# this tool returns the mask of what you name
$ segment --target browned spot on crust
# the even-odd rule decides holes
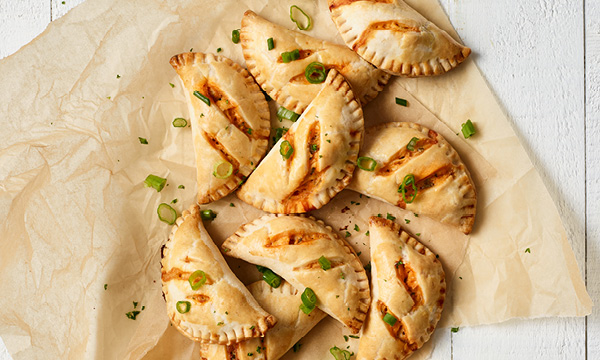
[[[351,4],[358,1],[364,1],[362,0],[330,0],[329,3],[329,9],[332,10],[334,9],[342,6]],[[375,3],[391,3],[395,0],[366,0]]]
[[[377,309],[382,321],[384,316],[389,313],[399,320],[392,326],[386,323],[386,327],[392,336],[399,341],[403,343],[404,353],[407,354],[411,353],[418,349],[418,343],[411,343],[405,331],[403,322],[399,319],[397,315],[391,312],[388,308],[382,301],[377,301]]]
[[[264,247],[277,247],[291,245],[307,244],[319,239],[328,237],[327,235],[322,233],[308,233],[292,229],[269,237],[266,241]]]
[[[315,50],[309,49],[298,49],[299,51],[299,59],[293,61],[301,60],[306,58],[310,56],[314,53],[315,53]],[[277,60],[278,63],[283,63],[282,56],[280,55]]]
[[[202,304],[208,302],[210,299],[210,297],[206,295],[202,294],[193,294],[195,295],[188,296],[186,297],[193,300],[198,303]]]
[[[380,168],[378,169],[376,174],[379,176],[386,176],[391,175],[400,167],[412,159],[424,153],[424,151],[438,143],[437,136],[439,135],[431,129],[428,134],[429,138],[421,138],[416,142],[414,151],[409,151],[407,148],[408,143],[402,146],[398,152],[392,156],[390,160]]]
[[[374,33],[380,30],[385,30],[392,31],[398,33],[416,32],[419,33],[421,32],[419,28],[413,26],[409,26],[400,22],[397,20],[389,20],[387,21],[375,22],[370,24],[361,34],[360,36],[352,46],[354,51],[366,45],[370,38],[374,36]]]

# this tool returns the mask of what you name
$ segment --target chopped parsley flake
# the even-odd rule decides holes
[[[126,314],[127,318],[131,319],[132,320],[136,320],[137,316],[140,312],[140,311],[135,310],[127,313]]]
[[[172,83],[169,83],[169,85],[173,88],[176,86]]]
[[[352,234],[348,231],[345,232],[345,237],[350,237],[351,235]]]
[[[104,284],[104,290],[107,290],[108,284]]]
[[[358,232],[360,231],[360,230],[359,226],[356,224],[355,223],[354,230]]]
[[[406,224],[410,224],[410,220],[408,219],[404,219],[406,223]]]
[[[386,218],[389,220],[393,221],[397,218],[393,216],[389,213],[388,212]]]
[[[235,204],[234,203],[230,203],[229,207],[230,206],[231,207],[235,207]]]
[[[525,253],[530,253],[531,252],[530,248],[527,248],[525,251]]]

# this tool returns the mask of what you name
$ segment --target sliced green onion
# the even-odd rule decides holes
[[[465,139],[469,138],[470,137],[475,134],[475,129],[473,124],[470,119],[466,121],[468,122],[462,124],[462,128],[461,130]]]
[[[403,181],[398,190],[398,192],[402,193],[403,201],[407,204],[408,204],[412,203],[415,199],[417,195],[418,190],[416,184],[415,178],[413,174],[409,174],[404,177]],[[411,186],[413,190],[413,194],[407,198],[406,195],[407,189],[410,185]]]
[[[304,291],[301,296],[302,304],[300,305],[300,309],[306,314],[310,314],[314,309],[316,305],[316,296],[313,290],[312,289],[307,287]]]
[[[173,126],[176,127],[186,127],[188,123],[187,124],[187,120],[183,118],[175,118],[172,123]]]
[[[322,63],[318,62],[311,62],[305,69],[305,76],[308,82],[312,84],[316,84],[323,83],[326,78],[326,68]]]
[[[238,29],[232,31],[232,41],[234,44],[238,44],[240,41],[240,30]]]
[[[202,210],[201,213],[201,219],[211,221],[217,217],[217,215],[213,210],[209,209],[205,210]]]
[[[406,99],[399,98],[397,97],[395,98],[396,104],[403,106],[407,107],[408,103]]]
[[[160,192],[164,187],[167,181],[167,179],[166,178],[162,178],[158,176],[150,174],[151,175],[148,175],[144,182],[145,186],[154,188],[157,192]]]
[[[294,122],[300,117],[300,115],[292,111],[287,109],[284,107],[280,107],[277,112],[277,116],[280,120],[281,122],[281,119],[286,119],[291,121]]]
[[[262,273],[263,277],[263,280],[272,287],[274,288],[278,288],[281,284],[281,277],[280,277],[271,270],[268,268],[257,265],[257,267],[258,271]]]
[[[383,316],[383,321],[390,325],[390,326],[394,326],[396,324],[397,320],[397,318],[391,314],[390,313],[386,313],[384,317]]]
[[[331,269],[331,263],[325,256],[321,256],[318,260],[319,263],[322,269],[325,270]]]
[[[352,353],[347,350],[343,350],[339,348],[336,346],[332,347],[334,348],[330,348],[330,352],[336,360],[350,360],[352,355]]]
[[[313,153],[317,151],[318,150],[318,146],[316,144],[312,144],[310,147],[311,154],[312,153]]]
[[[367,171],[374,171],[377,165],[377,161],[369,157],[359,157],[357,160],[357,166],[361,169]]]
[[[225,179],[232,175],[233,171],[233,165],[230,163],[226,161],[220,161],[214,165],[213,172],[213,176],[220,179]]]
[[[195,270],[189,277],[188,281],[192,289],[193,290],[197,290],[206,283],[207,279],[206,275],[203,271],[199,270]]]
[[[300,58],[300,54],[299,49],[296,49],[289,52],[283,52],[281,55],[283,64],[284,63],[288,63],[292,61],[298,60]]]
[[[285,140],[281,143],[280,148],[280,153],[285,160],[289,159],[294,151],[294,149],[290,143],[289,141]]]
[[[195,96],[205,103],[209,106],[211,105],[210,99],[198,91],[197,90],[193,92],[194,97]]]
[[[290,18],[297,26],[300,30],[308,30],[311,28],[312,24],[312,20],[310,16],[305,13],[302,9],[295,5],[290,6]],[[293,10],[296,9],[300,11],[305,17],[307,22],[307,26],[302,26],[301,22],[295,19],[293,15]]]
[[[174,224],[177,218],[177,214],[175,210],[169,205],[165,203],[161,203],[158,207],[157,209],[157,213],[160,220],[170,225]]]
[[[283,126],[282,128],[273,129],[275,130],[275,136],[273,136],[273,144],[277,143],[282,136],[289,130]]]
[[[179,313],[183,314],[189,312],[191,307],[191,303],[188,301],[178,301],[176,304],[176,308]]]
[[[272,50],[274,47],[274,41],[272,37],[268,39],[267,40],[268,50]]]
[[[146,138],[138,137],[140,144],[148,144],[148,142]]]
[[[413,137],[409,142],[406,147],[408,151],[414,151],[415,149],[416,143],[417,143],[419,139],[417,137]]]

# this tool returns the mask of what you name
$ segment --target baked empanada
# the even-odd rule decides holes
[[[236,194],[240,199],[262,210],[274,213],[301,213],[320,208],[327,203],[351,181],[364,131],[364,123],[362,110],[347,82],[336,70],[330,70],[324,85],[319,93],[303,114],[274,146],[265,158]]]
[[[392,122],[378,125],[367,129],[365,133],[365,141],[362,147],[359,160],[368,162],[372,159],[378,162],[372,171],[357,169],[348,188],[361,193],[398,206],[417,214],[427,216],[446,224],[456,227],[465,234],[469,234],[473,227],[476,208],[476,191],[468,171],[457,153],[442,136],[433,131],[414,123],[400,122]]]
[[[211,360],[276,360],[283,356],[290,348],[313,328],[326,314],[317,308],[307,316],[299,308],[301,302],[301,292],[294,288],[284,280],[278,288],[273,288],[262,280],[249,285],[248,288],[254,297],[264,309],[275,316],[278,320],[277,324],[267,332],[264,338],[255,338],[227,346],[223,345],[203,344],[200,353],[202,359]]]
[[[402,0],[328,0],[331,16],[346,44],[366,60],[377,67],[394,75],[411,76],[409,77],[436,75],[449,71],[465,60],[472,50],[455,41],[452,37],[425,18]]]
[[[357,360],[404,359],[428,341],[440,318],[444,303],[446,288],[445,275],[441,264],[432,252],[401,229],[399,225],[383,218],[371,217],[369,221],[371,262],[372,266],[372,300],[369,313],[360,341]]]
[[[365,270],[351,246],[336,234],[329,226],[311,217],[276,215],[267,215],[244,225],[223,243],[222,250],[228,255],[256,264],[267,267],[283,278],[300,291],[310,288],[315,292],[317,307],[349,327],[353,333],[358,333],[365,318],[370,298],[369,286]]]
[[[194,205],[189,211],[184,211],[181,217],[177,219],[169,238],[162,250],[161,275],[168,316],[175,327],[186,336],[195,341],[225,344],[263,336],[267,330],[275,325],[276,319],[261,308],[246,288],[231,271],[220,252],[204,228],[198,206]]]
[[[305,70],[310,63],[317,62],[323,63],[326,69],[337,69],[348,81],[363,106],[378,95],[389,80],[389,74],[377,69],[346,47],[314,38],[296,31],[292,31],[268,21],[249,10],[244,14],[240,36],[243,53],[249,70],[265,92],[287,109],[301,114],[322,88],[322,84],[310,84],[305,75]],[[282,53],[298,50],[299,59],[287,63],[283,62]],[[268,38],[273,38],[274,48],[268,51],[267,42]]]
[[[270,130],[270,115],[268,106],[264,96],[257,85],[247,71],[226,57],[199,53],[182,53],[171,58],[170,63],[177,72],[186,90],[186,97],[188,101],[196,159],[197,175],[198,203],[203,204],[217,200],[231,193],[252,171],[266,152]]]

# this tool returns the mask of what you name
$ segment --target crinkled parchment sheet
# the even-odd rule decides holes
[[[189,116],[180,84],[168,61],[172,55],[190,50],[212,52],[221,46],[223,55],[243,64],[240,46],[231,42],[231,30],[239,28],[243,12],[248,8],[283,26],[295,28],[288,15],[289,7],[295,3],[313,16],[314,26],[309,35],[341,43],[324,1],[277,0],[214,1],[105,0],[85,2],[51,25],[40,37],[0,64],[0,244],[0,333],[14,359],[35,358],[83,359],[197,358],[197,347],[170,327],[161,293],[159,260],[161,247],[171,228],[157,219],[156,205],[178,198],[175,208],[180,212],[195,200],[194,155],[190,128],[172,128],[171,120]],[[346,190],[314,215],[338,229],[348,226],[353,244],[365,263],[369,262],[366,218],[376,213],[393,214],[411,233],[421,233],[420,240],[439,255],[446,269],[450,290],[441,326],[495,323],[515,317],[582,316],[590,313],[591,305],[558,213],[546,189],[471,58],[450,74],[430,79],[395,79],[364,112],[367,125],[387,121],[413,121],[435,129],[451,142],[470,169],[478,190],[478,211],[474,231],[470,236]],[[261,212],[244,204],[233,195],[208,206],[218,212],[218,218],[206,227],[218,244],[244,222],[260,217]],[[330,346],[346,346],[342,336],[348,331],[328,318],[306,337],[301,352],[288,354],[288,359],[326,359]],[[408,2],[439,25],[455,33],[437,0],[412,0]],[[232,259],[231,267],[245,283],[259,277],[250,265]],[[168,177],[168,186],[159,193],[142,185],[149,173]],[[470,117],[476,124],[478,134],[467,141],[459,135],[461,123]],[[124,315],[134,309],[134,301],[145,307],[135,322]],[[394,105],[395,96],[409,99],[408,108]],[[140,145],[138,137],[148,138],[149,145]],[[358,341],[352,339],[351,348],[356,351]]]

